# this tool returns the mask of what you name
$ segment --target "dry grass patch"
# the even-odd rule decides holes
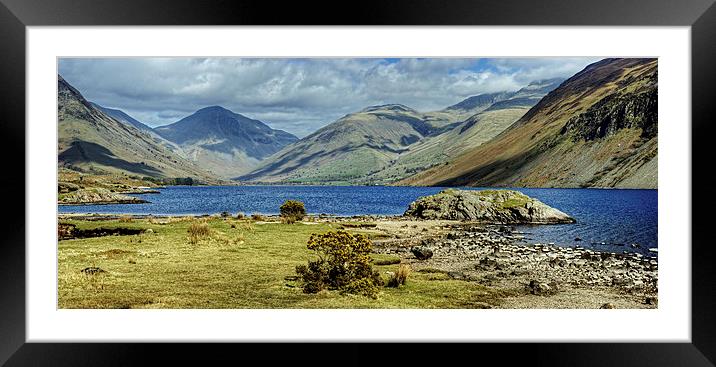
[[[412,271],[412,269],[409,264],[400,264],[396,272],[395,272],[390,276],[386,285],[388,287],[397,288],[401,286],[401,285],[405,285],[408,278]]]
[[[119,222],[128,223],[133,221],[133,217],[130,215],[123,215],[118,218],[118,220]]]
[[[208,238],[211,234],[211,230],[208,224],[204,221],[195,221],[190,224],[188,230],[187,229],[189,241],[192,244],[198,244],[202,240]]]
[[[94,253],[95,256],[107,259],[112,259],[121,258],[127,256],[131,254],[136,254],[136,251],[132,251],[120,249],[112,249],[98,252]]]

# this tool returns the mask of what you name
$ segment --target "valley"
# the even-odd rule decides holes
[[[514,308],[658,309],[658,59],[614,58],[583,58],[410,59],[178,58],[81,59],[60,60],[58,79],[57,214],[57,299],[59,308],[231,308],[442,308]]]
[[[406,185],[435,186],[573,187],[657,188],[657,67],[654,59],[605,59],[588,66],[570,78],[537,80],[517,90],[475,95],[437,111],[421,112],[402,104],[374,105],[344,116],[301,138],[220,106],[205,107],[173,123],[152,128],[120,110],[89,102],[60,76],[58,82],[58,163],[60,168],[85,175],[126,175],[167,185],[187,177],[194,184]]]

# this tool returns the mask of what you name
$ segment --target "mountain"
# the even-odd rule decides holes
[[[342,118],[272,156],[250,173],[236,178],[244,181],[309,183],[318,184],[388,184],[443,163],[465,151],[486,142],[516,121],[547,93],[558,85],[561,80],[554,79],[532,83],[519,91],[477,95],[438,112],[421,113],[401,104],[373,106]],[[474,113],[464,120],[462,114]]]
[[[261,121],[248,118],[219,106],[214,106],[201,109],[175,123],[155,128],[155,132],[162,137],[178,145],[191,160],[215,174],[222,177],[234,177],[246,172],[258,164],[264,158],[278,151],[285,146],[298,140],[294,135],[281,130],[272,129]]]
[[[156,143],[161,145],[184,158],[188,158],[186,153],[182,149],[181,147],[176,144],[165,139],[159,135],[150,127],[128,115],[123,111],[116,109],[112,109],[101,106],[93,102],[89,102],[95,107],[104,112],[107,116],[111,117],[120,122],[134,127],[150,135]]]
[[[426,113],[428,116],[437,120],[446,120],[450,122],[461,122],[479,113],[491,109],[501,109],[513,107],[518,108],[531,107],[537,103],[542,97],[555,88],[565,80],[562,78],[553,78],[534,81],[527,86],[515,92],[510,92],[506,91],[494,93],[489,93],[472,96],[465,99],[440,111]]]
[[[489,141],[507,128],[520,118],[543,97],[550,91],[559,86],[563,79],[551,79],[536,81],[515,92],[506,92],[480,95],[471,97],[455,105],[448,107],[443,111],[464,111],[478,112],[459,122],[451,124],[439,134],[428,137],[410,146],[406,151],[401,153],[383,169],[364,178],[362,183],[383,184],[389,184],[435,166],[443,164],[465,152]]]
[[[131,125],[142,131],[153,132],[152,128],[133,118],[121,110],[108,108],[99,105],[93,102],[91,102],[92,105],[100,110],[109,116],[120,122]]]
[[[657,188],[657,94],[657,59],[605,59],[588,66],[545,96],[521,118],[504,131],[488,142],[465,152],[447,164],[419,173],[400,182],[405,185],[548,187],[592,187]]]
[[[393,104],[373,106],[342,118],[272,156],[250,173],[236,178],[244,181],[309,183],[318,184],[388,184],[447,161],[455,156],[492,138],[518,119],[533,105],[550,90],[558,85],[561,79],[534,82],[515,92],[504,92],[474,96],[441,111],[422,113],[401,104]],[[468,115],[466,121],[462,115]]]
[[[109,116],[84,98],[80,92],[58,75],[58,166],[82,172],[97,173],[121,173],[159,178],[191,177],[201,182],[217,182],[216,178],[167,148],[160,139],[131,125],[119,121]]]
[[[354,182],[385,167],[409,146],[426,137],[439,132],[440,128],[425,121],[424,115],[408,107],[398,104],[372,106],[355,113],[347,115],[324,127],[273,155],[250,173],[236,178],[245,181],[317,183],[343,183]]]

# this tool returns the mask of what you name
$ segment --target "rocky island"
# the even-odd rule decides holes
[[[58,205],[72,205],[95,204],[131,204],[148,203],[148,201],[137,198],[119,193],[113,192],[108,189],[102,188],[89,188],[85,189],[79,189],[66,193],[60,193],[58,197]]]
[[[498,224],[545,224],[576,223],[575,219],[564,213],[520,192],[512,190],[464,190],[448,189],[434,195],[422,197],[410,204],[404,215],[421,219],[442,220],[456,220]]]

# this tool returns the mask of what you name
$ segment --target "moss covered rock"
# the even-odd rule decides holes
[[[460,220],[475,221],[490,223],[513,224],[527,223],[542,224],[575,223],[574,219],[568,215],[520,192],[512,190],[481,190],[483,191],[447,189],[435,195],[422,197],[411,203],[404,215],[424,219]]]

